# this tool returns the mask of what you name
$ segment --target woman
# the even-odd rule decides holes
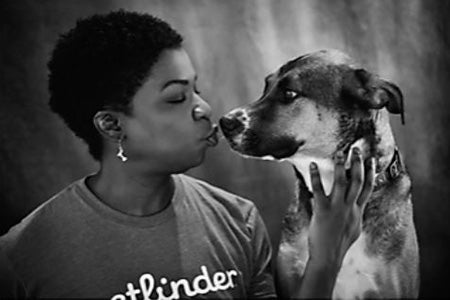
[[[88,144],[90,153],[101,164],[98,172],[73,183],[38,208],[0,239],[0,246],[6,257],[2,273],[13,273],[14,283],[2,288],[4,294],[31,297],[137,299],[173,299],[202,296],[208,298],[265,298],[276,297],[270,266],[271,251],[269,238],[259,213],[251,202],[190,177],[180,174],[202,162],[207,149],[217,143],[216,128],[211,121],[211,109],[196,89],[197,75],[188,55],[182,46],[182,37],[165,22],[149,15],[121,11],[103,15],[98,15],[79,21],[76,27],[60,38],[49,63],[50,106],[65,122],[71,130]],[[360,233],[361,212],[353,207],[337,210],[327,204],[357,198],[367,199],[373,184],[373,171],[369,166],[365,176],[360,157],[355,154],[352,167],[353,181],[347,184],[342,160],[337,163],[335,192],[328,198],[324,195],[317,170],[312,172],[316,205],[311,227],[311,248],[319,249],[316,259],[310,261],[299,289],[293,297],[330,297],[338,268],[347,249]],[[331,254],[321,255],[322,247],[340,250]],[[331,215],[347,222],[332,223]],[[355,191],[346,195],[347,185],[352,185]],[[366,184],[357,183],[365,178]]]

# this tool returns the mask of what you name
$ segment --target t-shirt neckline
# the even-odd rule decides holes
[[[166,208],[159,212],[148,216],[135,216],[126,214],[111,207],[103,202],[90,190],[86,183],[88,176],[81,179],[76,183],[76,190],[85,204],[86,204],[102,217],[110,220],[114,222],[129,226],[138,227],[152,227],[165,222],[171,219],[175,216],[175,209],[174,207],[181,198],[183,186],[179,176],[175,175],[171,175],[174,182],[174,192],[169,204]]]

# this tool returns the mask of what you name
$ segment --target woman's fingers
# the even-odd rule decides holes
[[[334,182],[331,194],[331,203],[339,203],[344,202],[345,195],[347,188],[347,180],[345,170],[345,159],[344,155],[342,151],[338,151],[335,158],[335,165]]]
[[[357,204],[363,208],[367,202],[370,197],[371,194],[375,183],[375,160],[372,156],[372,158],[366,160],[365,163],[365,178],[363,187],[361,192],[357,201]]]
[[[322,184],[318,167],[316,163],[312,162],[311,161],[310,168],[310,175],[313,192],[314,198],[314,202],[321,207],[325,207],[324,206],[329,204],[329,201],[325,194],[324,189]]]
[[[351,177],[350,186],[347,193],[346,202],[350,204],[354,204],[358,198],[363,188],[364,180],[364,172],[362,159],[361,152],[359,148],[353,148],[351,156],[351,171],[350,169]]]
[[[352,204],[357,203],[359,206],[364,207],[370,197],[373,189],[375,173],[374,160],[373,158],[367,160],[363,163],[361,152],[360,148],[352,148],[351,159],[350,179],[347,179],[345,167],[345,157],[342,151],[340,151],[336,154],[335,161],[334,182],[330,197],[326,196],[321,180],[320,174],[316,163],[312,162],[310,165],[310,174],[315,203],[319,205],[328,205],[331,203],[345,203]]]

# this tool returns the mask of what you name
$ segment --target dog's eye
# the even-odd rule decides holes
[[[295,99],[299,96],[299,93],[293,90],[290,90],[288,89],[284,91],[284,97],[285,101],[289,102],[294,100]]]
[[[290,90],[288,90],[285,92],[285,96],[288,98],[296,98],[298,95],[298,93],[294,91]]]

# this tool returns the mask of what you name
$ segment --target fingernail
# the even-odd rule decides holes
[[[345,159],[343,151],[338,151],[336,154],[336,161],[339,163],[344,163]]]

